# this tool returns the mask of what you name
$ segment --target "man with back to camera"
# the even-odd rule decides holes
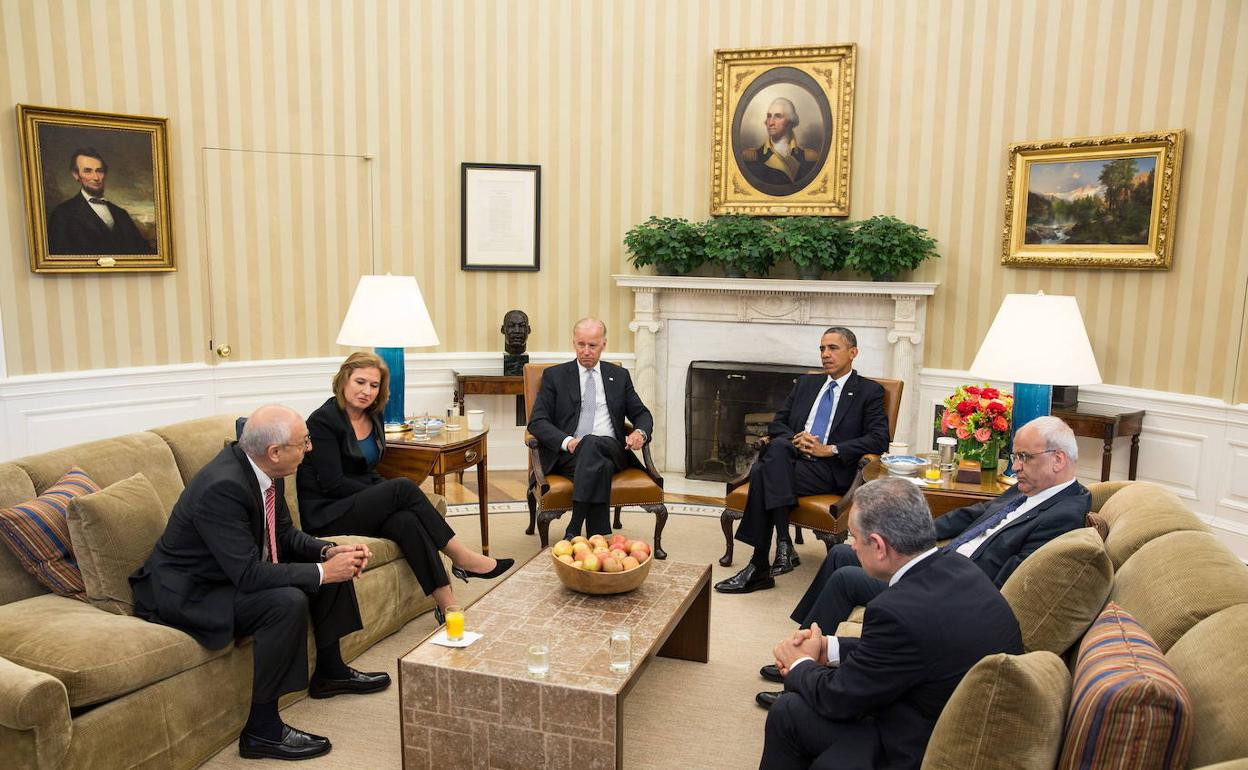
[[[759,181],[770,185],[785,186],[802,185],[808,180],[820,157],[819,151],[799,147],[794,130],[800,123],[795,106],[789,98],[777,97],[768,107],[765,119],[767,138],[758,148],[743,149],[741,158],[746,170]]]
[[[732,577],[714,585],[721,593],[745,593],[775,587],[774,577],[792,571],[800,562],[789,536],[789,515],[799,496],[844,493],[853,482],[862,455],[886,451],[889,439],[889,424],[884,409],[884,390],[878,383],[857,374],[851,367],[858,351],[855,333],[844,327],[829,327],[821,337],[819,350],[824,373],[801,376],[768,427],[769,440],[751,469],[748,497],[735,538],[754,547],[750,563]],[[776,538],[775,561],[768,562],[773,530]]]
[[[192,478],[176,502],[165,530],[145,564],[131,576],[136,616],[183,630],[208,649],[221,649],[243,635],[254,635],[251,712],[239,738],[239,754],[245,758],[308,759],[331,751],[330,740],[284,724],[278,713],[279,696],[308,687],[312,698],[380,691],[390,685],[386,672],[364,673],[348,667],[341,657],[339,638],[363,627],[352,581],[362,573],[372,555],[364,544],[339,545],[310,536],[293,526],[283,492],[283,479],[294,472],[312,443],[301,415],[283,406],[271,405],[258,408],[248,419],[238,442],[227,446]],[[307,625],[311,617],[317,651],[316,670],[308,684]]]
[[[653,434],[653,417],[635,391],[628,371],[622,367],[599,360],[606,346],[606,326],[601,320],[587,317],[577,321],[573,328],[575,360],[549,367],[543,373],[540,389],[533,404],[528,430],[539,441],[539,457],[544,473],[567,476],[573,480],[573,509],[565,539],[579,535],[584,524],[588,534],[611,534],[609,507],[612,475],[632,465],[640,465],[632,451],[640,450]],[[625,418],[635,427],[625,436]]]
[[[1090,492],[1074,478],[1078,452],[1074,432],[1058,417],[1044,416],[1031,420],[1016,432],[1011,460],[1017,473],[1017,484],[997,498],[951,511],[934,520],[937,539],[951,539],[945,550],[955,550],[974,562],[999,590],[1025,558],[1056,537],[1084,526],[1091,501]],[[887,583],[867,575],[850,545],[841,544],[831,548],[819,572],[790,617],[804,629],[816,623],[822,628],[835,630],[857,606],[865,605],[887,588]],[[769,681],[783,681],[774,664],[762,667],[759,674]],[[760,692],[755,700],[765,708],[773,704],[778,693]]]
[[[1021,631],[1012,610],[984,572],[955,550],[936,549],[936,531],[924,495],[907,479],[888,478],[865,483],[855,494],[849,516],[849,530],[858,559],[869,576],[887,585],[867,606],[860,638],[825,636],[817,623],[775,646],[776,667],[784,674],[785,689],[768,712],[760,770],[795,770],[801,768],[918,768],[939,715],[966,672],[985,656],[998,653],[1023,654]]]
[[[90,148],[78,148],[71,155],[70,172],[80,187],[79,192],[53,209],[48,218],[47,229],[50,254],[105,255],[155,254],[155,250],[150,242],[142,235],[126,210],[104,198],[108,165],[97,150]]]

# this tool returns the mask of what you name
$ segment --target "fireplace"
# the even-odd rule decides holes
[[[766,432],[774,413],[782,407],[798,376],[811,371],[809,366],[778,364],[747,364],[723,361],[694,361],[689,364],[685,396],[685,466],[687,478],[711,481],[727,481],[746,472],[757,453],[757,442]]]

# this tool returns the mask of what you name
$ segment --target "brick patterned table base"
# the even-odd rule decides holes
[[[564,589],[555,575],[547,549],[468,608],[468,627],[485,635],[468,648],[444,648],[425,640],[399,661],[403,759],[406,770],[466,767],[478,770],[583,770],[621,767],[622,709],[623,699],[654,654],[703,662],[708,660],[710,566],[656,560],[644,585],[631,593],[615,596],[589,596]],[[545,679],[529,678],[525,657],[528,639],[539,629],[551,637],[551,670]],[[608,663],[608,636],[612,627],[631,628],[633,665],[628,673],[611,674]]]

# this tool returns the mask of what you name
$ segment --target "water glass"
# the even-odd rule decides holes
[[[550,637],[545,631],[535,633],[530,639],[527,648],[526,656],[527,668],[529,675],[535,678],[544,678],[549,671],[550,661]]]
[[[413,438],[419,440],[424,440],[428,438],[428,420],[426,416],[421,415],[414,418],[412,422],[413,434]]]
[[[628,671],[631,667],[631,633],[628,628],[620,627],[612,630],[610,634],[609,651],[610,671],[619,673]]]
[[[460,429],[458,409],[457,405],[453,403],[446,407],[445,429],[448,431],[456,431]]]
[[[451,605],[446,608],[444,614],[445,618],[446,636],[449,641],[457,642],[463,639],[465,624],[465,615],[462,607],[455,605]]]

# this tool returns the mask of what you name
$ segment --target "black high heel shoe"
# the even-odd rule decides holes
[[[442,608],[436,605],[433,610],[435,619],[435,620],[439,626],[445,625],[445,614]]]
[[[510,558],[497,558],[495,568],[488,572],[484,573],[478,573],[469,571],[457,566],[452,566],[452,574],[467,583],[469,578],[488,579],[496,578],[504,573],[513,566],[514,560]]]

